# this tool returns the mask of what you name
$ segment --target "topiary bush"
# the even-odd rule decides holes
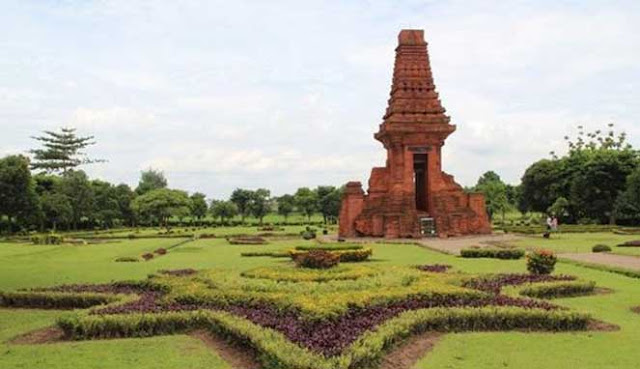
[[[294,256],[294,260],[297,266],[305,268],[322,269],[327,269],[336,266],[340,261],[340,255],[330,252],[322,250],[313,250],[306,252],[297,254]]]
[[[539,275],[552,273],[555,267],[556,261],[557,263],[557,258],[553,251],[547,250],[536,250],[527,255],[527,270],[532,274],[537,274]]]
[[[592,252],[597,253],[604,252],[608,252],[612,251],[611,247],[610,247],[607,245],[602,244],[598,244],[594,246],[593,245]]]

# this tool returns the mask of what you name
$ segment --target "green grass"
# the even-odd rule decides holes
[[[636,240],[640,239],[640,235],[619,235],[612,233],[560,233],[552,234],[550,239],[545,239],[541,236],[527,236],[522,240],[512,242],[514,245],[530,249],[533,248],[544,248],[553,250],[558,253],[592,253],[592,247],[598,244],[604,244],[610,246],[614,254],[640,256],[640,247],[617,247],[617,245],[627,241]]]
[[[584,369],[617,368],[636,368],[640,358],[640,315],[630,312],[630,307],[640,305],[640,284],[638,280],[611,273],[560,263],[556,272],[575,275],[583,279],[596,281],[598,286],[613,289],[614,293],[556,300],[560,304],[576,310],[591,313],[595,318],[619,325],[622,329],[616,332],[550,333],[477,333],[447,334],[436,346],[434,350],[416,364],[417,369],[474,368],[561,368],[572,367]],[[311,243],[303,240],[282,240],[259,246],[228,245],[224,239],[206,239],[194,241],[170,250],[169,254],[148,262],[130,263],[113,263],[117,256],[135,255],[173,244],[180,240],[150,239],[82,246],[35,246],[11,243],[0,243],[0,289],[5,290],[70,283],[94,283],[128,279],[144,279],[150,273],[159,269],[194,268],[229,268],[242,271],[261,266],[277,266],[289,262],[281,259],[240,257],[240,252],[269,250],[274,251]],[[56,317],[68,312],[0,309],[0,368],[65,368],[69,367],[92,368],[196,368],[225,369],[230,367],[197,340],[181,335],[168,337],[59,343],[48,345],[7,345],[5,341],[18,334],[53,324]],[[525,272],[525,260],[464,259],[431,251],[414,245],[373,244],[374,254],[370,265],[406,265],[443,263],[453,265],[456,270],[473,273]],[[595,243],[613,244],[636,237],[608,234],[561,235],[549,241],[533,238],[521,241],[521,246],[552,248],[560,252],[588,252]]]

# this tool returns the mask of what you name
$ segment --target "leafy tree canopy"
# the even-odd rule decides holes
[[[131,206],[134,211],[141,216],[155,219],[161,224],[165,224],[169,217],[176,216],[189,212],[190,199],[185,191],[175,190],[164,188],[149,191],[135,198],[132,202]]]
[[[167,188],[167,181],[162,171],[151,169],[141,172],[141,178],[135,192],[139,195],[141,195],[153,190]]]
[[[191,216],[197,219],[203,219],[206,215],[208,210],[208,206],[206,200],[206,195],[202,193],[196,192],[190,196],[191,202],[190,211],[191,209]]]
[[[232,218],[238,214],[238,210],[234,202],[228,201],[213,200],[210,209],[211,213],[214,218],[220,218],[223,223],[227,220]]]

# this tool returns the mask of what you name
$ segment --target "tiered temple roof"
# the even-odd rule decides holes
[[[424,39],[424,32],[420,30],[402,30],[398,37],[399,44],[396,50],[396,56],[390,98],[388,102],[388,107],[384,116],[384,123],[391,124],[398,122],[409,123],[449,124],[450,118],[444,114],[445,110],[442,106],[433,80],[427,48],[427,44]]]

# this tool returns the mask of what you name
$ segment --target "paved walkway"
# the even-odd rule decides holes
[[[564,254],[558,254],[559,257],[581,262],[591,263],[637,271],[640,271],[640,257],[635,256],[621,255],[605,253],[566,253]]]

